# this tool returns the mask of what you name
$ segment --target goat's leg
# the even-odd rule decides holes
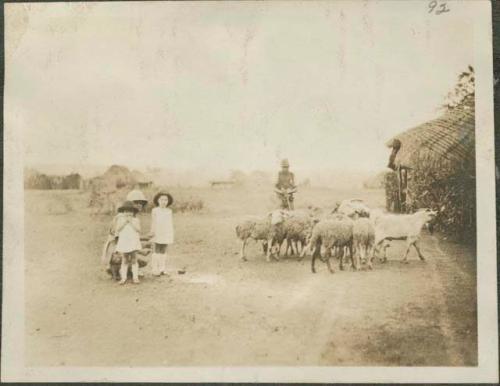
[[[358,244],[354,251],[354,253],[356,257],[356,263],[359,270],[361,268],[362,260],[363,262],[366,258],[366,245],[364,245]]]
[[[267,255],[268,246],[267,241],[263,241],[262,243],[262,247],[263,249],[264,255]]]
[[[242,261],[246,261],[247,260],[245,256],[245,248],[248,241],[248,238],[245,238],[242,242],[240,254],[240,257]]]
[[[348,257],[345,246],[340,248],[342,259],[342,261],[344,269],[348,268],[347,269],[349,270],[352,265],[352,261],[349,260]]]
[[[333,274],[335,271],[330,262],[331,253],[331,249],[327,249],[326,253],[326,262],[329,272]]]
[[[384,245],[384,253],[383,257],[384,259],[383,261],[384,263],[387,262],[387,249],[390,245],[387,241]]]
[[[267,240],[267,249],[266,258],[267,262],[268,262],[272,261],[270,260],[273,248],[273,240],[272,238]]]
[[[300,255],[301,254],[305,244],[302,240],[300,240],[298,241],[297,242],[297,251],[299,257]],[[300,241],[300,246],[299,248],[299,243]]]
[[[344,263],[344,248],[342,247],[338,247],[337,246],[336,251],[339,257],[339,267],[342,272],[345,268]]]
[[[284,241],[286,242],[285,255],[286,256],[288,257],[289,255],[289,251],[291,247],[291,243],[289,239],[287,237]]]
[[[353,266],[354,270],[358,271],[360,268],[360,255],[362,246],[360,245],[357,246],[353,245],[351,247],[351,254],[350,258],[352,266]]]
[[[349,251],[349,252],[351,263],[356,271],[359,270],[359,262],[357,254],[356,253],[356,257],[355,254],[353,251],[353,245],[352,240],[347,247],[345,249]]]
[[[376,253],[377,254],[378,254],[379,259],[383,262],[387,262],[386,249],[387,248],[384,244],[385,239],[381,239],[374,244],[374,257]],[[383,248],[383,256],[384,257],[380,258],[380,249],[381,245]]]
[[[280,247],[281,245],[278,240],[272,239],[268,239],[267,242],[268,243],[267,250],[267,261],[271,261],[271,255],[274,259],[279,261],[280,257],[279,258]],[[277,246],[277,251],[275,251],[275,250]]]
[[[417,240],[410,238],[408,238],[407,242],[407,246],[403,259],[403,263],[407,264],[408,262],[408,255],[411,247],[414,243]]]
[[[312,273],[316,273],[315,267],[315,263],[316,259],[318,256],[319,250],[318,246],[314,246],[314,249],[312,255],[311,265],[311,269]]]
[[[298,241],[296,240],[292,240],[292,251],[294,256],[298,256],[299,255],[298,246]]]
[[[420,250],[420,249],[417,244],[418,240],[415,240],[415,242],[413,244],[415,248],[417,251],[419,258],[423,261],[425,261],[426,260],[424,256],[422,254]]]
[[[367,264],[368,268],[371,270],[373,269],[373,265],[372,264],[374,257],[374,248],[373,246],[369,246],[368,245],[366,254]]]
[[[302,249],[301,253],[299,257],[299,261],[303,259],[307,251],[309,251],[311,248],[310,242],[309,244],[305,245]]]
[[[283,242],[277,241],[275,241],[276,250],[276,254],[274,256],[277,261],[279,261],[281,256],[281,249]]]

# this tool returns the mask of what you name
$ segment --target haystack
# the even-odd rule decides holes
[[[91,179],[88,184],[88,188],[91,192],[90,197],[89,206],[95,208],[97,213],[114,213],[119,204],[124,200],[127,192],[134,187],[136,181],[132,173],[129,169],[123,166],[113,165],[102,175]]]
[[[139,189],[147,189],[152,188],[153,184],[152,180],[147,177],[141,172],[137,170],[132,170],[132,175]]]

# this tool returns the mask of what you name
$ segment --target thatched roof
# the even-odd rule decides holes
[[[95,177],[89,180],[89,185],[94,189],[104,192],[112,192],[124,186],[133,186],[136,182],[135,178],[128,168],[123,166],[117,165],[113,165],[107,169],[103,175]]]
[[[399,150],[396,155],[394,162],[395,166],[411,167],[420,159],[425,158],[439,164],[442,161],[454,163],[453,164],[464,161],[473,161],[475,156],[474,150],[475,144],[475,119],[474,110],[456,109],[445,113],[440,117],[408,130],[392,138],[387,144],[388,147],[393,147],[394,141],[399,140],[401,145]]]

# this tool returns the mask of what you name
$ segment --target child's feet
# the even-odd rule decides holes
[[[133,279],[133,283],[135,284],[139,284],[140,283],[139,279]]]
[[[120,280],[119,283],[121,285],[125,284],[126,282],[126,280]]]

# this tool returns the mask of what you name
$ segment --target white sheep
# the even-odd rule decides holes
[[[247,219],[242,222],[236,226],[235,230],[237,236],[242,242],[240,253],[240,258],[244,261],[246,261],[245,248],[247,244],[249,239],[252,238],[252,233],[257,223],[260,222],[260,219]],[[267,224],[267,221],[262,221]],[[268,251],[265,249],[265,253]]]
[[[326,263],[330,272],[334,274],[334,270],[331,265],[329,260],[332,255],[341,255],[345,247],[349,249],[351,261],[353,258],[353,220],[339,215],[339,217],[320,221],[313,227],[311,238],[307,247],[303,249],[301,257],[305,256],[306,251],[312,251],[311,271],[315,274],[315,262],[318,257]],[[343,269],[343,260],[342,256],[338,256],[340,259],[340,268]],[[323,246],[325,253],[324,259],[321,256],[321,249]]]
[[[361,217],[370,217],[370,208],[365,204],[363,200],[359,199],[350,199],[344,200],[338,204],[337,208],[333,211],[337,213],[343,214],[353,219]]]
[[[425,260],[417,244],[419,240],[421,231],[424,226],[436,216],[437,212],[429,209],[422,209],[412,214],[390,214],[380,215],[374,219],[375,235],[375,251],[378,251],[380,246],[384,243],[384,255],[382,261],[387,261],[386,250],[388,246],[387,241],[398,240],[406,240],[407,247],[403,259],[406,264],[408,255],[411,246],[414,246],[421,260]]]
[[[274,254],[274,248],[277,244],[278,248],[284,238],[283,224],[286,214],[283,210],[277,210],[270,213],[265,218],[247,219],[236,226],[236,235],[242,242],[240,254],[241,259],[246,261],[245,248],[250,238],[257,241],[262,241],[264,252],[268,261],[269,261],[272,254],[276,259],[280,258]]]
[[[366,260],[369,269],[373,268],[372,264],[375,235],[375,230],[371,220],[367,218],[357,218],[353,223],[353,247],[355,251],[355,258],[356,264],[354,265],[355,269],[359,269],[360,265],[360,260]]]
[[[303,210],[288,211],[285,220],[284,218],[283,227],[284,235],[286,243],[286,248],[285,252],[288,256],[290,249],[293,254],[300,255],[301,251],[309,241],[312,231],[314,225],[317,221],[314,216],[314,212]],[[299,248],[299,242],[300,244],[300,251]]]

